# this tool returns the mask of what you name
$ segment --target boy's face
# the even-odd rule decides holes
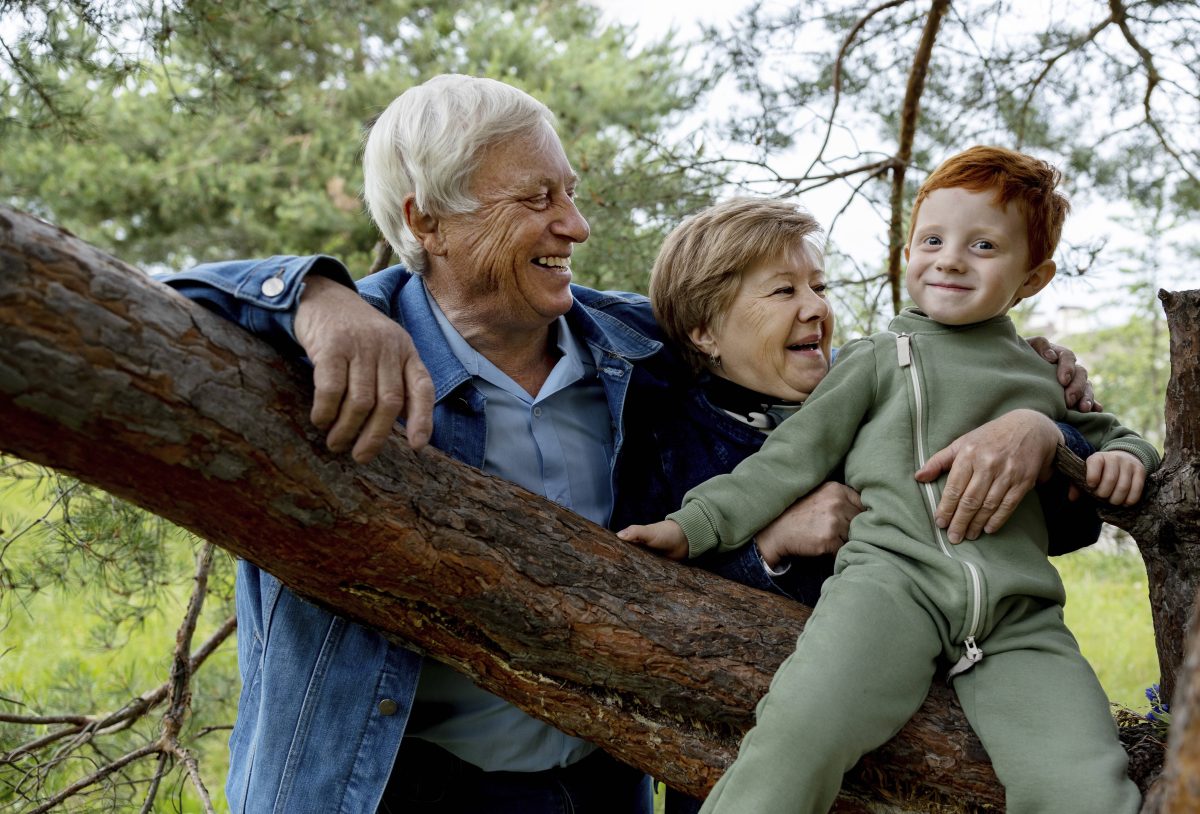
[[[1049,259],[1030,269],[1026,221],[1016,206],[1003,207],[995,203],[995,190],[973,191],[962,188],[943,188],[931,192],[919,207],[910,245],[905,250],[907,262],[906,287],[917,306],[934,320],[949,325],[963,325],[983,321],[1003,314],[1019,300],[1037,293],[1054,275],[1054,263]]]

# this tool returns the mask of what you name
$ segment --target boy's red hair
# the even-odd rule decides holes
[[[914,203],[908,240],[910,244],[919,206],[932,191],[945,188],[962,188],[976,192],[992,189],[996,190],[996,203],[1004,207],[1013,201],[1026,219],[1030,269],[1052,257],[1061,236],[1062,227],[1070,207],[1065,195],[1055,190],[1062,178],[1060,172],[1049,163],[1015,151],[993,146],[974,146],[945,160],[925,181],[919,189]]]

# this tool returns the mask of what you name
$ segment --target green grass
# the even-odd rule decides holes
[[[1066,585],[1068,599],[1065,608],[1065,620],[1078,640],[1083,653],[1091,663],[1110,699],[1116,703],[1144,713],[1149,707],[1143,691],[1158,680],[1158,667],[1148,595],[1147,578],[1140,556],[1136,552],[1111,554],[1090,549],[1053,559]]]

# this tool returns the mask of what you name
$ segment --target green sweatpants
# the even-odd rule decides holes
[[[940,607],[912,579],[886,562],[853,565],[829,580],[793,654],[782,664],[757,709],[757,725],[745,736],[735,762],[715,786],[701,814],[827,813],[837,794],[844,774],[864,755],[895,735],[924,701],[939,659],[957,661],[964,647],[953,639],[964,611]],[[978,640],[985,657],[953,683],[970,724],[980,738],[1005,789],[1008,814],[1135,814],[1140,806],[1140,793],[1126,775],[1126,759],[1102,688],[1062,620],[1061,607],[1042,600],[1009,597],[996,612],[991,630]]]

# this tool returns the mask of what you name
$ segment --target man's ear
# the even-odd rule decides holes
[[[441,225],[438,218],[420,210],[416,203],[414,195],[410,194],[403,200],[403,213],[406,224],[412,233],[428,254],[432,256],[440,256],[445,254],[445,242],[441,230]]]
[[[1054,278],[1056,271],[1056,265],[1053,260],[1049,259],[1043,261],[1027,273],[1026,280],[1018,290],[1017,295],[1019,299],[1030,297],[1040,292]]]
[[[690,330],[688,335],[694,345],[704,354],[711,356],[718,351],[718,347],[716,339],[708,325],[701,325]]]

